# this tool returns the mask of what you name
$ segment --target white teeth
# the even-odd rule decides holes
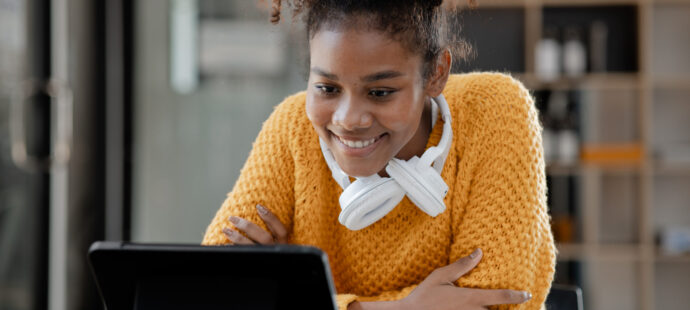
[[[366,147],[370,145],[376,141],[376,137],[369,140],[364,141],[360,140],[354,141],[349,140],[345,140],[339,137],[338,138],[341,142],[349,147],[354,148],[362,148]]]

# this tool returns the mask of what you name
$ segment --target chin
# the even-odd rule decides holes
[[[365,161],[368,163],[363,165],[360,163],[354,162],[339,164],[342,170],[348,175],[354,177],[363,177],[370,176],[376,174],[385,169],[385,163],[382,165],[371,165],[369,161]]]

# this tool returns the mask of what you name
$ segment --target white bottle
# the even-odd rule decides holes
[[[566,77],[574,78],[581,77],[586,72],[586,50],[580,38],[579,30],[576,28],[568,28],[566,32],[565,41],[563,49],[563,66]]]
[[[535,51],[535,73],[538,79],[545,82],[551,82],[557,80],[559,77],[561,69],[560,67],[561,61],[561,47],[556,38],[557,36],[557,30],[554,28],[547,28],[544,32],[544,36],[537,44]]]
[[[579,156],[579,144],[578,137],[574,129],[567,128],[562,130],[558,134],[558,148],[559,162],[566,165],[571,165],[577,163]]]

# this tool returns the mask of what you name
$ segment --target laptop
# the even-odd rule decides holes
[[[106,310],[191,309],[254,309],[261,310],[284,309],[336,309],[334,287],[326,254],[317,248],[293,245],[255,246],[210,246],[188,245],[144,244],[105,241],[93,243],[88,253],[88,259]]]

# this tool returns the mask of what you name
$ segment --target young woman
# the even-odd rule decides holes
[[[494,73],[450,74],[454,31],[445,23],[447,14],[440,0],[302,0],[289,3],[291,9],[305,17],[309,37],[310,69],[307,90],[284,99],[264,124],[238,180],[205,233],[203,245],[287,243],[313,245],[325,251],[329,257],[340,309],[481,309],[494,305],[523,309],[541,309],[554,274],[555,252],[546,206],[544,164],[537,112],[528,91],[510,76]],[[272,22],[280,20],[280,0],[274,0]]]

